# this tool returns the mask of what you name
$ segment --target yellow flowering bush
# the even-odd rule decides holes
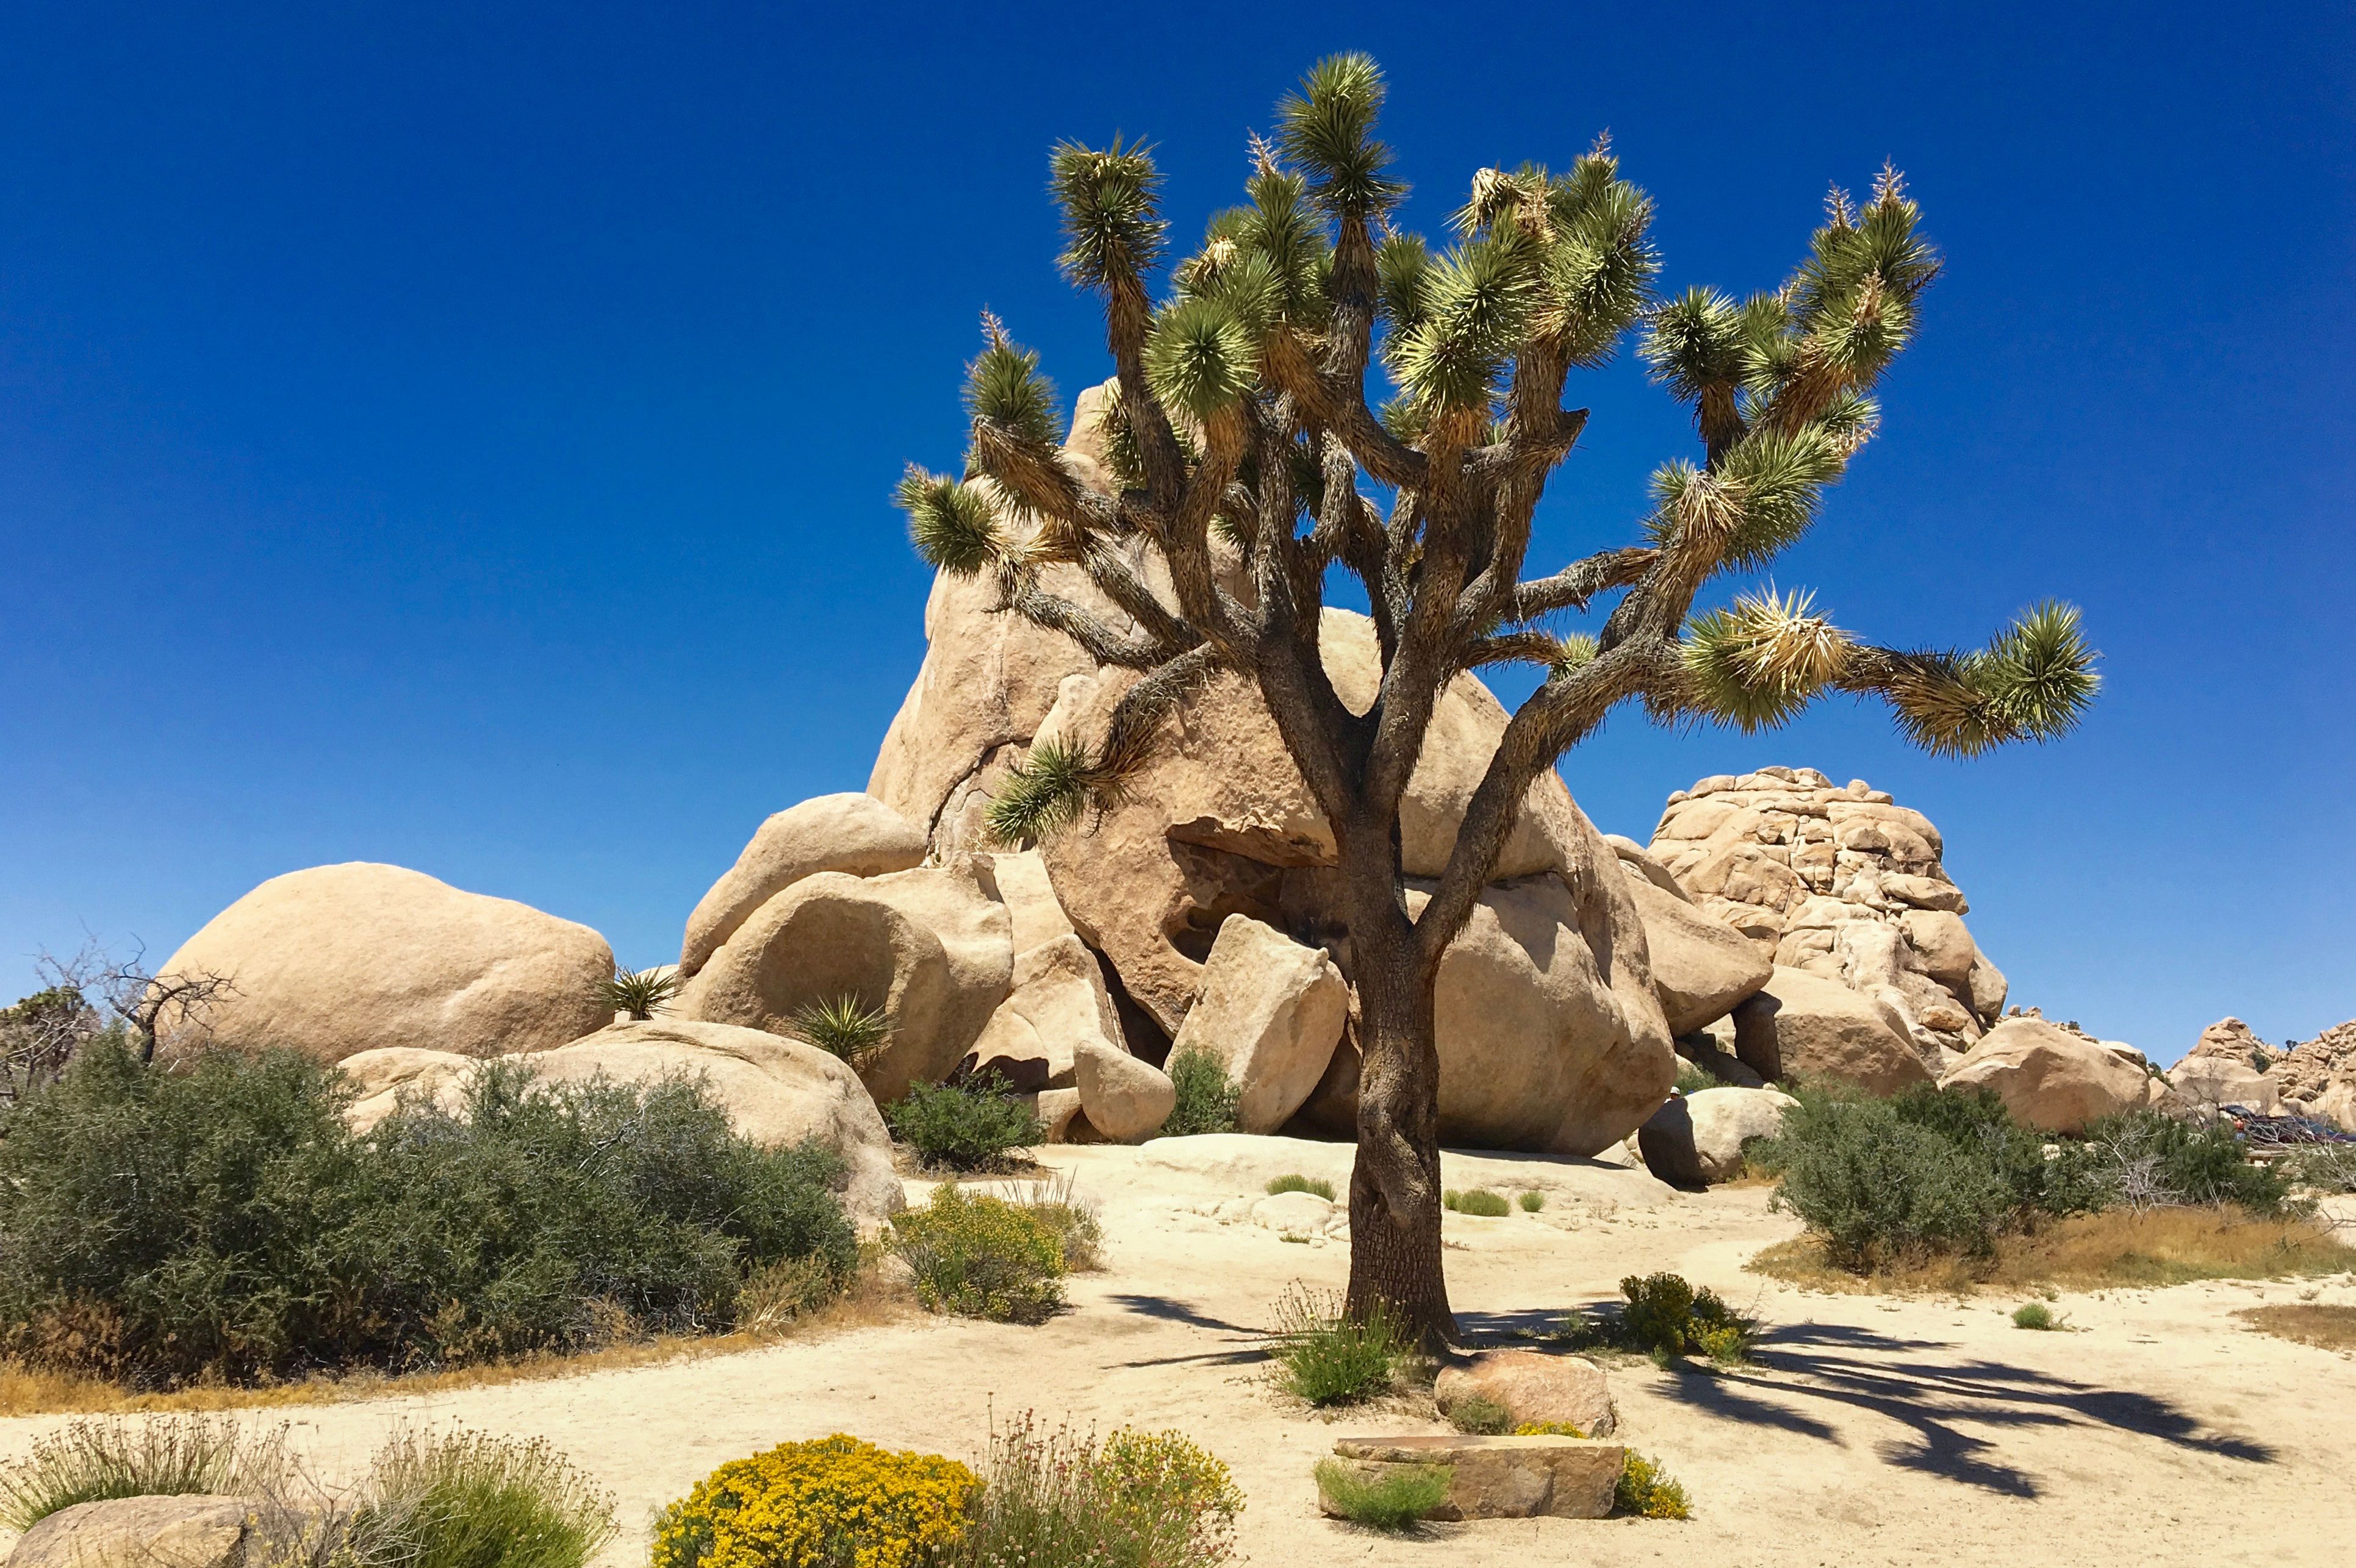
[[[966,1466],[942,1456],[889,1450],[841,1434],[822,1439],[789,1444],[722,1466],[659,1516],[650,1568],[923,1568],[939,1559],[958,1538],[978,1478]]]
[[[1068,1269],[1062,1239],[1031,1210],[986,1195],[968,1195],[950,1182],[936,1187],[928,1206],[892,1215],[889,1247],[910,1266],[920,1303],[929,1311],[1024,1323],[1040,1323],[1062,1305],[1062,1280]]]

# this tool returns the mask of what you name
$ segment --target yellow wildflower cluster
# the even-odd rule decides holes
[[[723,1465],[660,1514],[651,1553],[651,1568],[809,1568],[843,1563],[854,1568],[918,1568],[958,1537],[977,1478],[967,1467],[950,1459],[907,1451],[892,1452],[840,1433],[823,1439],[790,1444]]]
[[[1556,1435],[1584,1439],[1588,1435],[1569,1422],[1547,1421],[1523,1423],[1514,1428],[1514,1435],[1522,1436],[1537,1435]]]

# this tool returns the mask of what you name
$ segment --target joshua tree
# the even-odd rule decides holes
[[[994,576],[1003,610],[1072,637],[1100,663],[1141,672],[1097,735],[1038,746],[993,803],[992,827],[1010,840],[1059,831],[1118,794],[1153,751],[1160,725],[1218,669],[1251,679],[1333,834],[1363,1049],[1349,1310],[1362,1317],[1380,1303],[1427,1338],[1453,1335],[1440,1253],[1434,978],[1442,954],[1473,910],[1532,782],[1625,701],[1660,720],[1774,727],[1830,691],[1882,697],[1909,737],[1936,753],[1961,754],[2069,730],[2097,685],[2073,608],[2040,604],[1979,651],[1901,651],[1858,641],[1815,612],[1809,594],[1751,591],[1697,614],[1696,595],[1720,574],[1759,571],[1799,539],[1879,420],[1869,392],[1916,328],[1920,297],[1941,265],[1895,171],[1885,169],[1862,208],[1837,189],[1798,268],[1780,288],[1740,301],[1703,288],[1656,298],[1650,197],[1625,179],[1604,140],[1560,174],[1535,165],[1476,172],[1444,252],[1391,225],[1404,189],[1376,132],[1386,88],[1373,60],[1345,55],[1320,62],[1280,105],[1274,140],[1255,139],[1248,205],[1212,217],[1204,244],[1169,267],[1158,176],[1144,144],[1058,145],[1050,162],[1070,281],[1102,298],[1119,390],[1107,422],[1119,496],[1085,486],[1060,456],[1056,394],[992,316],[967,384],[972,432],[963,479],[910,470],[898,493],[918,552],[942,571]],[[1569,372],[1604,364],[1633,328],[1655,379],[1693,408],[1700,451],[1657,470],[1636,541],[1526,576],[1534,508],[1588,418],[1561,399]],[[1543,677],[1511,718],[1428,904],[1411,918],[1401,873],[1400,805],[1441,688],[1461,671],[1518,661]],[[1383,669],[1377,698],[1364,715],[1344,707],[1320,665],[1319,612],[1333,572],[1355,576],[1369,603]],[[1119,626],[1042,586],[1048,563],[1076,566],[1130,624]],[[1547,629],[1612,592],[1619,596],[1593,635]],[[1167,564],[1166,595],[1137,568],[1141,542]],[[1366,390],[1376,370],[1394,392],[1377,410]],[[1248,581],[1223,587],[1215,552]]]

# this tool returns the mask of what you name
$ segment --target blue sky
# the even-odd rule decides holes
[[[1885,395],[1885,432],[1777,575],[1877,641],[1964,644],[2045,592],[2083,604],[2109,685],[2084,730],[2062,743],[1959,764],[1910,753],[1877,710],[1831,706],[1772,738],[1655,732],[1630,711],[1562,770],[1603,827],[1647,837],[1663,795],[1702,774],[1779,761],[1871,779],[1940,824],[1978,937],[2023,1000],[2170,1060],[2229,1011],[2278,1041],[2356,1016],[2356,726],[2351,726],[2355,32],[2345,6],[1727,7],[1534,7],[1457,16],[1427,6],[909,7],[115,5],[86,1],[0,12],[0,992],[29,986],[36,950],[143,938],[155,958],[266,876],[341,859],[388,859],[595,924],[633,965],[674,958],[684,915],[764,815],[817,792],[857,788],[920,656],[925,579],[886,498],[905,460],[955,461],[959,371],[987,304],[1072,391],[1106,374],[1099,323],[1056,277],[1044,158],[1057,137],[1152,136],[1182,238],[1238,194],[1246,133],[1317,55],[1365,48],[1387,64],[1410,222],[1433,227],[1482,164],[1569,160],[1602,128],[1658,202],[1666,286],[1772,287],[1797,256],[1830,180],[1864,187],[1885,156],[1904,167],[1951,265]],[[1627,539],[1648,471],[1691,442],[1681,412],[1625,362],[1574,385],[1595,416],[1541,515],[1539,565]]]

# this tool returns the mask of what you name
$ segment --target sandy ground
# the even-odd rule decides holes
[[[2250,1304],[2312,1299],[2356,1304],[2356,1278],[2066,1295],[2054,1306],[2072,1332],[2027,1333],[2009,1325],[2013,1299],[1894,1301],[1800,1292],[1742,1272],[1744,1259],[1795,1229],[1756,1188],[1677,1195],[1640,1172],[1601,1164],[1451,1159],[1450,1182],[1546,1190],[1543,1213],[1447,1221],[1451,1295],[1466,1328],[1481,1334],[1546,1326],[1566,1309],[1612,1296],[1621,1275],[1668,1267],[1715,1287],[1766,1324],[1755,1367],[1664,1373],[1640,1361],[1613,1370],[1622,1438],[1661,1461],[1691,1492],[1692,1521],[1498,1521],[1434,1528],[1421,1540],[1383,1539],[1323,1520],[1315,1510],[1310,1467],[1343,1434],[1440,1429],[1438,1421],[1393,1412],[1321,1420],[1271,1392],[1256,1338],[1272,1299],[1292,1280],[1338,1287],[1347,1272],[1344,1243],[1295,1243],[1236,1213],[1272,1173],[1346,1171],[1346,1148],[1222,1139],[1180,1170],[1139,1149],[1054,1149],[1106,1220],[1109,1266],[1073,1280],[1072,1309],[1037,1328],[925,1317],[725,1356],[556,1380],[274,1413],[323,1472],[352,1474],[392,1422],[448,1423],[548,1438],[615,1491],[626,1531],[608,1561],[642,1563],[649,1515],[719,1463],[778,1442],[845,1431],[884,1444],[979,1458],[991,1417],[1027,1408],[1084,1426],[1180,1426],[1227,1461],[1248,1497],[1241,1543],[1254,1563],[1904,1564],[2349,1563],[2356,1561],[2356,1360],[2249,1332],[2229,1314]],[[13,1456],[63,1417],[0,1421],[0,1457]]]

